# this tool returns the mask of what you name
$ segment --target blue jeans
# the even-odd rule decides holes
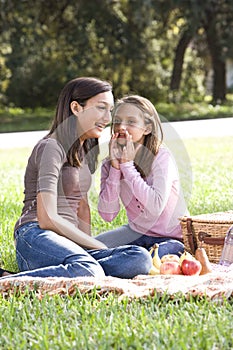
[[[150,255],[147,250],[141,247],[131,245],[127,245],[115,248],[96,250],[86,250],[70,240],[51,231],[40,229],[38,222],[30,222],[21,226],[15,231],[16,249],[16,256],[19,268],[21,272],[13,276],[16,277],[24,276],[43,277],[64,277],[73,278],[79,276],[88,276],[103,277],[107,275],[122,278],[132,278],[139,274],[148,274],[152,264],[152,260]]]
[[[184,252],[184,247],[183,243],[178,240],[165,237],[156,237],[144,235],[135,231],[131,229],[128,224],[120,227],[116,229],[99,234],[95,238],[105,244],[109,247],[113,248],[122,245],[136,245],[145,248],[149,250],[155,243],[159,243],[159,249],[158,253],[161,259],[162,255],[171,254],[175,254],[179,256]]]

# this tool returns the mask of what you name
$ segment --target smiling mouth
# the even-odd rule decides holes
[[[122,133],[120,134],[119,132],[118,138],[126,138],[126,135]]]
[[[99,128],[101,129],[105,129],[105,128],[107,124],[104,124],[100,123],[102,124],[99,123],[94,124]]]

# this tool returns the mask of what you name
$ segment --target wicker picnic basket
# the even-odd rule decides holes
[[[233,225],[233,211],[229,211],[225,212],[219,212],[208,214],[203,214],[189,217],[185,216],[180,219],[182,230],[185,249],[190,253],[194,254],[196,249],[202,246],[205,249],[210,262],[219,263],[219,259],[220,260],[226,234],[231,225]]]

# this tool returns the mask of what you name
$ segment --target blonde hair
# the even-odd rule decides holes
[[[137,153],[134,162],[136,168],[140,173],[143,178],[149,175],[154,158],[158,152],[160,146],[163,140],[163,133],[162,128],[161,121],[157,112],[154,106],[147,98],[137,95],[130,95],[122,98],[117,101],[114,108],[113,113],[113,122],[118,108],[124,104],[131,104],[140,109],[144,118],[145,126],[150,124],[151,128],[151,132],[145,136],[143,144],[144,147],[141,147]]]

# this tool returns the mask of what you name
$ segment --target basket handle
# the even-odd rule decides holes
[[[198,233],[198,237],[199,241],[206,243],[204,244],[215,245],[222,245],[220,246],[224,245],[224,241],[225,237],[215,237],[215,238],[213,237],[209,234],[205,232],[201,231]]]
[[[197,248],[197,243],[195,239],[194,238],[193,232],[192,229],[192,220],[191,218],[187,218],[187,236],[189,244],[192,254],[195,254],[195,252]]]

